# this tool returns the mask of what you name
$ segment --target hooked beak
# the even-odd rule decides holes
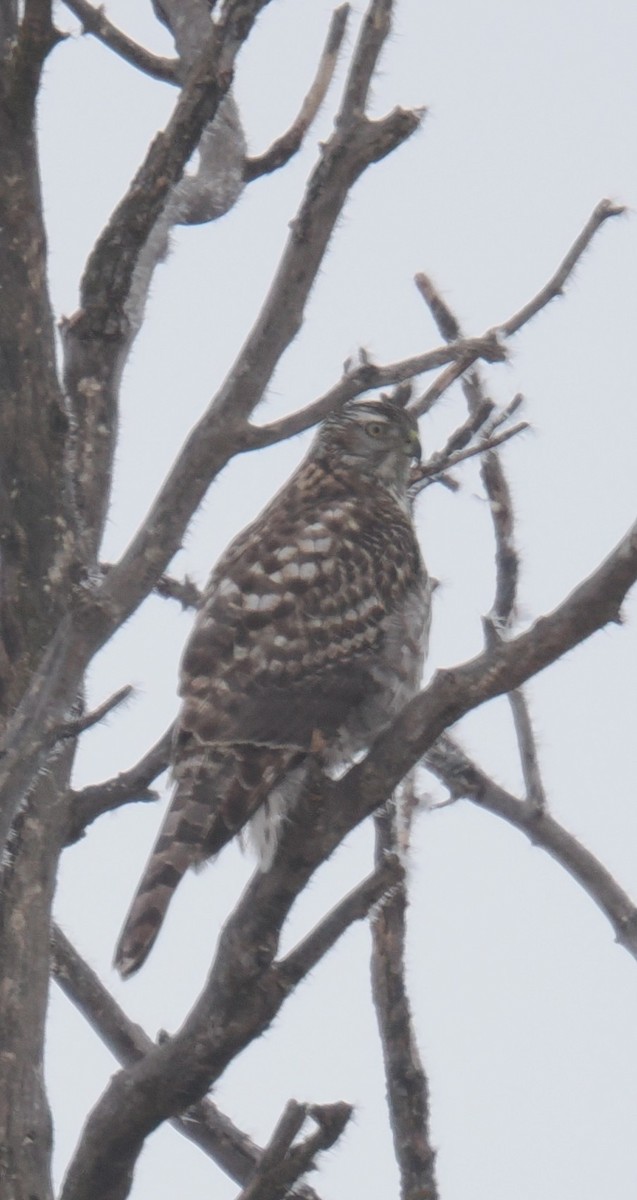
[[[407,444],[407,452],[410,458],[414,459],[416,462],[420,462],[422,457],[422,449],[420,439],[417,430],[414,429],[409,432]]]

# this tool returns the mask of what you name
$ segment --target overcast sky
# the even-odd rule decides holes
[[[430,273],[471,334],[503,321],[543,285],[603,195],[634,207],[637,200],[637,9],[632,0],[398,1],[395,28],[374,88],[374,109],[427,105],[423,130],[356,185],[318,280],[302,332],[285,358],[258,415],[266,420],[309,402],[339,378],[344,360],[362,345],[381,363],[435,346],[439,338],[412,281],[417,270]],[[637,1189],[637,964],[614,943],[611,929],[585,894],[542,853],[496,819],[462,803],[419,818],[411,866],[410,985],[429,1083],[442,1200],[634,1199]],[[522,625],[553,606],[609,552],[635,517],[637,223],[631,212],[601,230],[568,291],[515,339],[509,365],[487,369],[488,393],[500,404],[522,391],[533,430],[503,453],[514,489],[518,544],[524,556],[520,617]],[[235,212],[210,227],[182,230],[155,280],[146,324],[125,377],[116,491],[103,557],[112,560],[126,545],[183,440],[224,377],[260,306],[322,137],[328,136],[343,77],[341,72],[304,150],[287,170],[250,185]],[[368,986],[368,933],[354,929],[289,1002],[274,1028],[229,1069],[214,1097],[237,1123],[265,1142],[288,1099],[355,1103],[356,1119],[324,1164],[318,1189],[324,1200],[387,1200],[399,1191],[384,1109],[384,1087]],[[101,821],[65,856],[57,904],[59,921],[130,1014],[151,1033],[178,1026],[202,984],[220,926],[253,868],[235,847],[181,887],[156,948],[140,975],[123,985],[109,968],[116,935],[161,819],[158,806],[131,807]],[[41,139],[53,293],[57,314],[73,312],[85,255],[175,101],[174,89],[138,75],[89,38],[73,37],[56,50],[48,67],[41,108]],[[551,810],[637,895],[637,605],[631,600],[624,627],[604,631],[529,687]],[[129,681],[139,688],[133,704],[83,740],[76,782],[94,782],[132,764],[174,717],[177,662],[192,619],[170,603],[153,598],[101,656],[90,679],[94,703]],[[477,653],[494,586],[490,521],[474,465],[465,467],[459,494],[431,487],[419,503],[419,530],[429,569],[439,578],[429,671]],[[281,0],[267,9],[239,63],[236,88],[251,152],[259,152],[290,123],[313,72],[332,9],[324,0]],[[308,443],[301,438],[231,466],[214,486],[172,571],[204,581],[218,553],[292,471]],[[66,1001],[53,992],[48,1072],[56,1118],[56,1167],[62,1173],[85,1115],[113,1072],[114,1061]],[[224,1200],[238,1191],[198,1150],[168,1129],[150,1138],[136,1173],[133,1200]],[[362,828],[318,875],[290,921],[288,945],[369,870],[370,829]],[[511,789],[520,787],[519,771],[506,703],[500,700],[461,724],[457,733],[483,766]],[[159,52],[171,45],[144,0],[106,4],[111,19]],[[451,393],[421,428],[427,450],[438,447],[463,416],[462,396]],[[353,12],[349,46],[363,9]],[[60,5],[59,21],[75,28]]]

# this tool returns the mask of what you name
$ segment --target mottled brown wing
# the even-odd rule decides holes
[[[390,495],[367,485],[352,496],[335,473],[327,474],[310,461],[255,524],[241,535],[216,567],[182,663],[180,727],[203,743],[251,741],[308,750],[317,728],[329,739],[341,726],[348,713],[378,686],[374,673],[384,634],[383,622],[397,610],[424,571],[409,518]]]
[[[310,459],[251,527],[236,539],[214,570],[182,662],[180,691],[183,699],[173,757],[175,796],[124,927],[116,954],[116,965],[124,976],[140,967],[154,941],[175,888],[189,866],[214,854],[247,822],[280,779],[305,758],[317,730],[329,743],[352,711],[382,686],[375,671],[386,623],[424,570],[407,513],[390,494],[363,480],[354,496],[348,474]]]

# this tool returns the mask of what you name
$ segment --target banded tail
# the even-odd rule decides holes
[[[296,748],[263,746],[247,743],[201,748],[187,756],[174,769],[178,786],[123,926],[115,952],[114,965],[124,979],[129,977],[144,963],[159,933],[172,897],[188,868],[199,864],[217,854],[247,823],[281,778],[304,757]]]

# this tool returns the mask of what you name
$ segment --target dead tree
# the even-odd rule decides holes
[[[497,448],[524,430],[518,397],[501,410],[488,399],[479,363],[503,363],[510,338],[563,291],[596,230],[623,210],[603,200],[546,286],[507,321],[474,337],[465,334],[430,280],[420,273],[415,283],[438,324],[442,343],[384,365],[362,353],[324,395],[272,423],[252,419],[277,365],[303,323],[306,304],[347,197],[357,180],[414,134],[426,114],[397,107],[379,120],[368,116],[369,90],[392,19],[393,0],[370,0],[353,42],[331,137],[321,146],[267,296],[235,362],[179,453],[147,516],[118,562],[103,564],[100,552],[111,492],[122,372],[143,319],[151,280],[175,225],[212,222],[229,211],[254,180],[285,166],[300,146],[330,86],[350,16],[348,4],[336,9],[305,100],[289,128],[264,153],[249,157],[232,88],[236,58],[269,0],[160,0],[154,10],[174,39],[175,57],[158,57],[126,35],[88,0],[64,0],[86,32],[131,66],[175,90],[175,106],[87,258],[77,311],[61,324],[62,356],[57,362],[38,164],[36,106],[45,62],[60,40],[49,0],[0,0],[0,353],[0,840],[3,848],[0,920],[0,1191],[1,1200],[51,1197],[51,1120],[42,1071],[50,972],[122,1064],[88,1119],[62,1188],[61,1200],[119,1200],[129,1194],[136,1162],[147,1135],[170,1121],[236,1180],[246,1200],[316,1194],[299,1181],[348,1124],[350,1106],[289,1102],[266,1148],[258,1147],[205,1097],[230,1062],[269,1026],[289,996],[354,921],[370,917],[373,934],[372,985],[385,1064],[389,1110],[404,1200],[438,1196],[428,1121],[428,1088],[414,1033],[404,971],[407,894],[404,861],[419,800],[412,774],[418,763],[442,780],[451,798],[467,797],[523,830],[571,874],[607,915],[619,940],[637,957],[637,911],[606,869],[549,814],[523,684],[609,622],[620,621],[622,601],[637,578],[637,525],[555,610],[524,628],[515,628],[518,567],[511,494]],[[188,526],[215,478],[231,460],[309,429],[336,407],[373,389],[397,389],[417,414],[426,414],[457,380],[465,390],[468,416],[413,477],[413,495],[434,482],[453,489],[461,462],[477,454],[493,519],[496,549],[495,595],[479,656],[437,674],[364,758],[336,782],[317,774],[288,822],[271,871],[255,875],[224,928],[208,979],[181,1029],[156,1043],[126,1016],[50,917],[60,856],[103,813],[153,796],[152,784],[169,763],[170,731],[135,765],[80,791],[71,786],[74,751],[83,733],[122,700],[127,689],[88,713],[83,700],[85,675],[95,656],[153,591],[195,607],[197,586],[168,574]],[[377,863],[293,950],[279,955],[280,932],[298,895],[350,830],[376,813]],[[502,694],[510,699],[526,791],[517,797],[499,787],[447,732],[460,716]],[[407,778],[400,808],[388,799]]]

